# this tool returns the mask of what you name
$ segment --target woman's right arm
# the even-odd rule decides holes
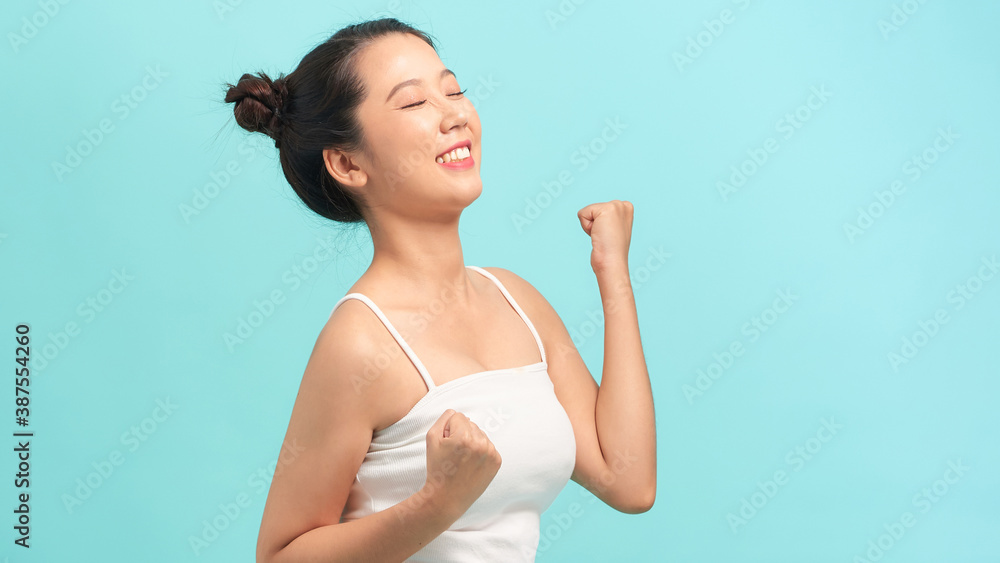
[[[464,512],[442,491],[425,487],[402,503],[353,521],[339,523],[353,481],[369,447],[379,400],[365,377],[365,368],[375,363],[364,361],[380,353],[369,336],[373,316],[365,316],[364,304],[348,302],[342,305],[320,333],[304,373],[293,408],[285,438],[287,449],[280,458],[267,497],[258,538],[257,563],[308,563],[404,561],[451,526]]]
[[[424,500],[419,492],[399,504],[353,521],[326,525],[314,528],[300,535],[266,561],[270,563],[329,562],[400,562],[411,556],[447,529],[460,515],[453,515]]]

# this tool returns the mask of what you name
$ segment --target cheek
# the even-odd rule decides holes
[[[397,129],[382,137],[383,143],[378,152],[382,163],[382,167],[386,174],[392,173],[398,176],[407,176],[417,167],[431,166],[435,165],[434,159],[437,153],[437,131],[416,123],[399,123]]]
[[[429,119],[416,119],[403,124],[394,133],[394,142],[400,155],[405,156],[412,164],[425,163],[433,164],[439,147],[441,134],[439,130],[439,123]]]

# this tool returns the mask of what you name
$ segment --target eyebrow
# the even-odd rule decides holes
[[[390,91],[386,99],[387,103],[397,91],[402,88],[411,85],[423,83],[422,79],[414,78],[402,82],[393,87]],[[455,73],[446,67],[440,74],[440,78],[442,79],[448,75],[455,76]]]

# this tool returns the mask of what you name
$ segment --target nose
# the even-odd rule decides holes
[[[453,101],[446,104],[441,123],[443,134],[455,127],[463,127],[467,125],[468,121],[468,110],[465,103],[456,103]]]

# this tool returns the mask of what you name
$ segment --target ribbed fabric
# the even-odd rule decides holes
[[[377,315],[413,363],[429,390],[399,421],[375,433],[366,456],[353,483],[341,520],[351,521],[389,508],[419,491],[427,480],[426,433],[446,409],[451,408],[468,416],[488,436],[503,459],[500,469],[486,490],[453,525],[406,561],[415,562],[534,562],[539,541],[539,518],[567,483],[575,466],[576,444],[571,422],[556,396],[548,374],[544,348],[536,329],[501,282],[489,272],[476,266],[467,266],[492,280],[530,330],[538,345],[541,361],[530,365],[473,373],[437,386],[407,343],[371,299],[359,292],[345,295],[332,310],[351,297],[365,302]]]

